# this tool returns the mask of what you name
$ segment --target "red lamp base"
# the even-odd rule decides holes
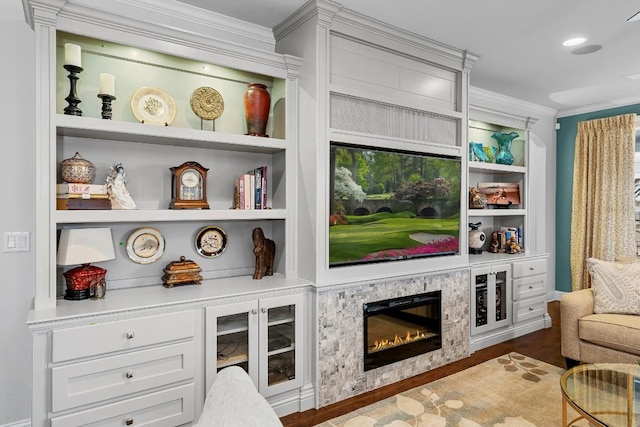
[[[105,279],[106,271],[105,269],[87,264],[82,265],[63,273],[66,280],[67,287],[64,299],[71,300],[80,300],[90,298],[103,298],[106,291],[106,283]]]

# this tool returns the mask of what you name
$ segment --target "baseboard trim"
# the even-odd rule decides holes
[[[471,337],[470,344],[470,349],[472,353],[479,350],[501,343],[505,341],[519,337],[545,328],[546,320],[547,319],[541,318],[523,325],[511,326],[507,328],[489,332],[477,337]]]
[[[0,425],[0,427],[31,427],[31,421],[30,419],[26,419],[26,420],[17,421],[9,424],[6,424]]]
[[[302,387],[296,393],[289,393],[267,399],[278,416],[281,417],[306,410],[315,408],[315,395],[313,387],[309,384]]]

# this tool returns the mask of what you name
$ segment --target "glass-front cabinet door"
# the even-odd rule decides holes
[[[511,280],[510,265],[502,265],[476,268],[472,269],[471,280],[471,290],[472,294],[471,303],[472,312],[471,321],[471,335],[508,325],[510,322],[510,307],[511,301],[510,292],[511,288],[510,284]]]
[[[248,301],[206,308],[206,359],[205,363],[207,390],[209,389],[219,371],[229,366],[238,366],[247,371],[260,393],[266,397],[302,386],[303,382],[302,367],[303,295],[289,295],[279,297]]]
[[[208,391],[217,373],[222,369],[229,366],[239,366],[248,373],[256,385],[258,384],[258,323],[259,319],[258,310],[258,301],[249,301],[229,305],[210,307],[206,308],[206,332],[207,330],[205,367]]]
[[[266,299],[260,301],[260,358],[260,391],[263,396],[273,395],[302,385],[302,306],[303,298],[300,294]]]

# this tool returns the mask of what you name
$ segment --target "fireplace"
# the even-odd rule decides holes
[[[441,290],[427,293],[363,304],[364,330],[364,370],[367,371],[402,360],[442,348],[441,323]]]

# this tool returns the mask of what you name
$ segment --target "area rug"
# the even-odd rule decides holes
[[[553,427],[562,425],[562,401],[559,381],[564,369],[515,353],[510,353],[400,394],[323,423],[315,427],[502,427]],[[574,419],[577,414],[568,408],[569,420]],[[583,420],[574,426],[589,426]]]

